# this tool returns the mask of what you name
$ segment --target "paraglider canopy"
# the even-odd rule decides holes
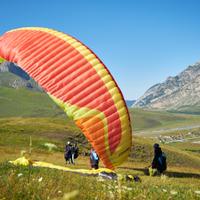
[[[9,31],[0,37],[0,62],[5,60],[16,63],[20,67],[39,84],[56,103],[61,106],[68,116],[74,120],[76,124],[82,131],[98,154],[100,158],[106,167],[112,169],[123,162],[128,156],[130,149],[132,140],[130,120],[127,108],[124,99],[120,90],[109,71],[96,55],[90,49],[74,38],[66,34],[45,28],[29,27],[31,28],[22,28]]]

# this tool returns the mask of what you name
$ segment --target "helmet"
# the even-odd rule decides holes
[[[156,143],[152,146],[155,148],[159,148],[159,144]]]

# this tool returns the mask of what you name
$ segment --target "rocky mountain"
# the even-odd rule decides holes
[[[162,83],[157,84],[148,89],[143,96],[142,96],[134,103],[132,107],[138,107],[156,109],[173,110],[186,112],[184,111],[195,112],[200,112],[200,62],[197,63],[189,66],[182,72],[176,76],[174,77],[169,77]]]
[[[43,91],[42,90],[34,80],[30,78],[30,76],[20,68],[14,64],[13,63],[5,62],[1,64],[0,65],[0,86],[7,87],[16,88],[14,89],[24,88],[32,90],[41,91]]]

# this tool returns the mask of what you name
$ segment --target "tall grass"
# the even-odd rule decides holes
[[[36,199],[70,199],[70,195],[76,199],[87,199],[91,200],[98,199],[104,200],[113,199],[153,199],[180,199],[178,200],[188,199],[192,200],[200,197],[198,193],[199,189],[200,180],[184,178],[180,181],[178,178],[173,178],[149,177],[141,176],[141,182],[127,181],[123,179],[118,181],[103,179],[100,177],[85,176],[77,174],[49,169],[37,168],[31,168],[29,173],[29,168],[27,167],[14,166],[8,163],[0,163],[0,199],[21,199],[25,200]],[[131,173],[135,175],[130,169],[127,173]]]

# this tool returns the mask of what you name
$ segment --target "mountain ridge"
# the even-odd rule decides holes
[[[200,62],[198,62],[193,65],[188,66],[186,69],[177,75],[172,77],[172,76],[168,77],[164,82],[156,84],[151,87],[134,103],[132,107],[136,107],[152,109],[157,109],[174,111],[178,111],[182,112],[187,111],[195,112],[195,110],[200,112]]]

